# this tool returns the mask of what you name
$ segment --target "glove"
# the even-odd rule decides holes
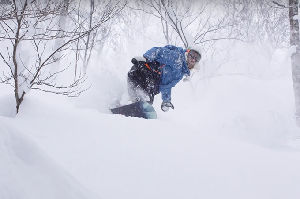
[[[186,82],[191,80],[191,76],[187,75],[185,75],[185,79],[184,77],[183,82]]]
[[[163,101],[161,105],[161,107],[162,111],[167,112],[169,109],[170,108],[174,109],[174,107],[172,103],[171,102],[167,102]]]

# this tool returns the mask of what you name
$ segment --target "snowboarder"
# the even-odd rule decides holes
[[[153,104],[154,96],[160,92],[163,101],[160,108],[165,112],[170,108],[175,109],[171,101],[171,89],[185,76],[184,81],[190,80],[190,76],[191,70],[199,70],[199,62],[201,58],[201,49],[197,46],[192,46],[186,49],[170,45],[162,47],[154,47],[149,50],[141,57],[136,57],[131,60],[134,65],[128,73],[128,93],[130,100],[134,102],[144,100],[144,95],[149,97],[148,103]]]

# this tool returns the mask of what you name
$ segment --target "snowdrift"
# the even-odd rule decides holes
[[[225,199],[238,199],[242,198],[251,199],[264,199],[268,198],[277,199],[297,199],[300,194],[300,165],[299,150],[290,148],[282,150],[277,143],[271,150],[268,144],[264,147],[252,144],[252,142],[241,141],[226,134],[230,129],[225,128],[222,133],[214,132],[222,129],[218,122],[229,122],[233,120],[218,120],[220,116],[206,125],[195,125],[198,117],[204,118],[208,112],[203,112],[203,106],[211,107],[208,102],[212,102],[212,98],[191,112],[192,107],[180,108],[168,115],[159,112],[159,120],[146,120],[102,113],[94,109],[78,109],[68,100],[60,96],[41,95],[33,92],[25,100],[22,109],[13,122],[5,121],[9,125],[13,125],[19,130],[28,132],[28,136],[40,145],[50,156],[84,185],[94,191],[103,198],[142,198],[146,199],[185,198],[196,199],[200,198]],[[179,117],[177,110],[181,113],[187,112],[192,114],[180,123],[176,123],[175,118]],[[57,192],[61,193],[70,189],[64,183]],[[56,178],[63,178],[67,184],[69,178],[62,174]],[[239,129],[244,135],[244,140],[249,132],[236,128],[236,133]],[[22,176],[26,174],[18,167],[10,172],[20,171]],[[232,112],[230,118],[234,117],[236,113]],[[35,193],[35,189],[28,193]],[[53,194],[51,198],[58,198]],[[43,193],[49,193],[46,189]],[[268,119],[273,122],[274,118]],[[188,120],[194,118],[193,122]],[[40,186],[45,188],[45,184]]]
[[[97,198],[74,178],[58,165],[32,141],[27,136],[14,128],[10,125],[5,125],[7,118],[0,117],[0,199],[35,199],[39,198],[48,199],[67,199],[65,198],[84,199]]]

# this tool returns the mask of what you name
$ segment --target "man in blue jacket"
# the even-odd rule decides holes
[[[191,70],[199,70],[199,62],[201,58],[201,49],[197,46],[193,46],[186,49],[170,45],[168,45],[164,47],[154,47],[147,51],[143,56],[143,58],[137,57],[133,58],[132,62],[134,65],[128,73],[128,90],[129,96],[132,101],[137,101],[142,99],[141,94],[142,93],[146,94],[149,98],[149,103],[152,104],[154,99],[154,95],[161,93],[162,99],[161,109],[166,112],[170,108],[175,109],[171,101],[171,90],[185,75],[187,80],[189,79]]]

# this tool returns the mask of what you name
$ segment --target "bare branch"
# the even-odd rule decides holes
[[[277,3],[279,2],[273,1],[271,2],[278,6],[284,8],[288,8],[288,7],[282,4]]]

